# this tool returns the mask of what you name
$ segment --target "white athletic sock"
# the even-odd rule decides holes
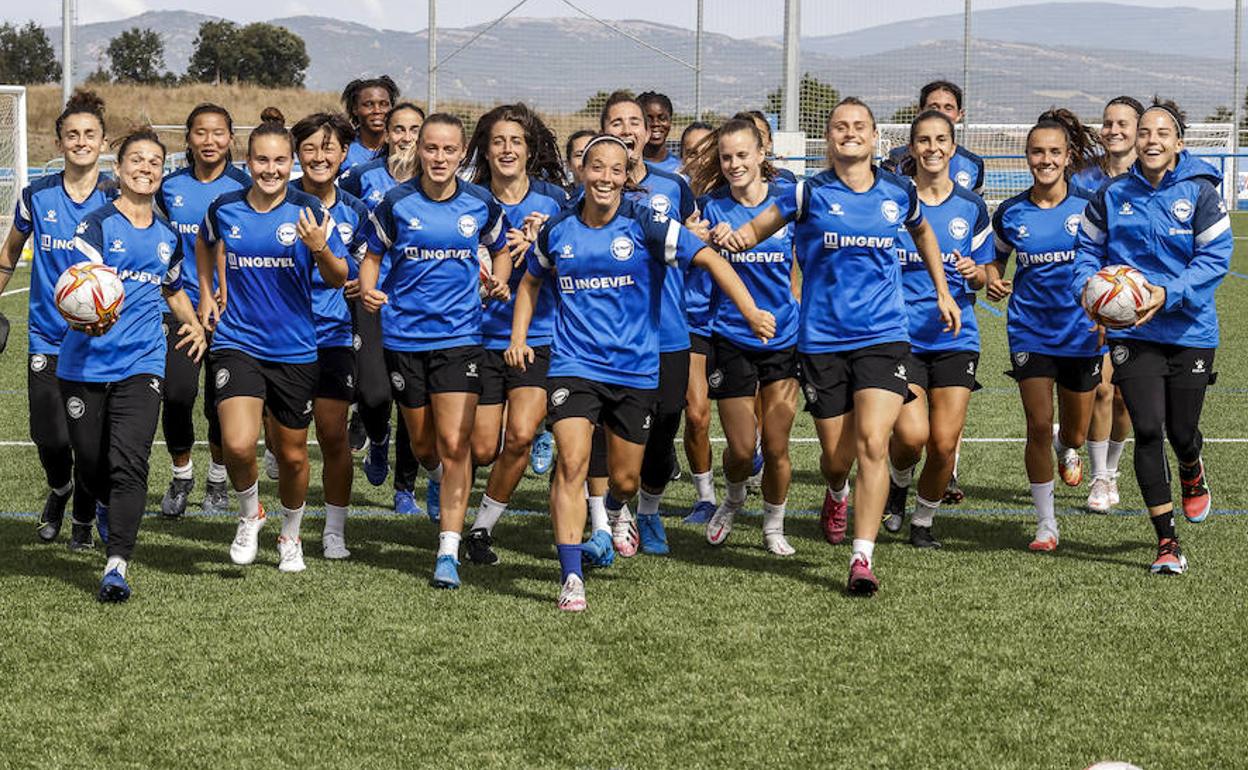
[[[1108,473],[1113,477],[1117,476],[1120,462],[1126,446],[1126,442],[1115,441],[1110,439],[1107,446],[1106,467]]]
[[[1109,474],[1107,466],[1108,441],[1096,441],[1090,440],[1086,443],[1091,469],[1091,475],[1093,479],[1100,478],[1108,478]]]
[[[172,477],[175,479],[193,479],[193,460],[188,460],[184,466],[172,465]]]
[[[347,506],[339,506],[326,503],[325,508],[325,518],[324,534],[332,534],[343,535],[345,531],[345,523],[348,511]]]
[[[765,536],[771,534],[778,534],[782,535],[784,531],[784,520],[787,504],[787,500],[778,504],[769,503],[764,500],[763,505],[763,532]]]
[[[280,533],[281,537],[291,540],[299,540],[301,523],[306,507],[302,505],[295,509],[286,508],[283,504],[281,508],[283,515],[283,520]]]
[[[1040,526],[1057,532],[1057,525],[1054,510],[1054,480],[1049,482],[1041,483],[1031,483],[1030,487],[1033,503],[1036,509],[1037,519]]]
[[[838,502],[842,502],[848,498],[850,490],[850,486],[847,479],[842,488],[838,490],[828,486],[828,489],[833,499]]]
[[[587,506],[589,515],[591,522],[591,527],[593,531],[601,530],[610,533],[610,527],[606,510],[603,496],[589,496],[587,499]]]
[[[227,470],[225,465],[210,461],[210,465],[207,478],[208,482],[219,483],[227,481]]]
[[[483,495],[478,511],[472,525],[472,529],[483,529],[488,533],[492,533],[493,528],[506,510],[507,504],[496,501],[487,495]]]
[[[51,490],[59,497],[66,497],[73,491],[73,483],[72,480],[62,487]]]
[[[740,482],[728,482],[726,486],[726,491],[725,502],[738,508],[744,505],[747,495],[746,481]]]
[[[260,513],[260,504],[258,492],[258,482],[252,484],[249,488],[242,490],[234,490],[239,504],[240,514],[241,518],[252,519],[259,517]]]
[[[425,469],[430,480],[439,483],[441,482],[443,474],[443,464],[440,462],[433,470]]]
[[[704,473],[697,473],[693,474],[693,479],[696,493],[698,497],[698,501],[708,501],[714,505],[716,502],[716,497],[713,471],[708,471]]]
[[[124,579],[126,575],[128,564],[126,560],[118,556],[113,556],[108,558],[103,574],[107,574],[111,570],[116,569]]]
[[[658,513],[660,503],[662,499],[662,494],[652,494],[644,490],[640,490],[637,511],[638,515],[649,515]]]
[[[461,533],[450,531],[444,531],[439,533],[439,542],[438,557],[448,555],[458,559],[458,550],[461,538]]]
[[[916,505],[912,514],[912,526],[931,527],[940,504],[940,500],[934,501],[927,500],[916,494]]]
[[[888,466],[891,479],[894,485],[901,487],[909,487],[913,479],[914,464],[904,469],[899,469],[894,466],[890,456],[888,460]]]
[[[852,542],[851,565],[854,558],[861,555],[867,562],[868,567],[871,567],[873,563],[873,554],[875,542],[871,540],[854,538]]]

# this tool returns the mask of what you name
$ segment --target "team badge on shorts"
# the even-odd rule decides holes
[[[645,430],[650,430],[652,423],[652,415],[647,414],[643,420],[642,429]]]
[[[68,399],[66,403],[66,407],[69,417],[75,420],[80,419],[85,413],[85,403],[78,397],[75,396]]]
[[[1115,345],[1111,352],[1111,359],[1114,365],[1118,366],[1126,362],[1129,357],[1129,349],[1124,345]]]
[[[42,372],[46,367],[48,362],[46,356],[42,354],[34,354],[30,360],[30,369],[34,372]]]
[[[389,377],[394,388],[399,391],[403,391],[405,388],[405,378],[398,372],[391,372]]]
[[[290,223],[284,223],[277,228],[276,235],[277,239],[282,246],[290,246],[294,244],[297,238],[297,234],[296,227]]]
[[[1021,367],[1025,365],[1029,359],[1029,353],[1024,352],[1013,353],[1013,358],[1016,366]]]
[[[158,394],[161,392],[161,382],[159,378],[153,377],[149,381],[149,386],[152,390]]]
[[[167,337],[169,333],[170,329],[169,325],[166,323],[162,323],[162,334]]]
[[[552,393],[550,398],[552,406],[557,407],[565,403],[571,392],[566,388],[560,387]]]
[[[815,385],[807,383],[804,388],[804,392],[807,402],[816,402],[818,399],[818,391]]]
[[[228,369],[224,368],[218,370],[215,376],[215,385],[218,390],[223,389],[230,379],[230,373]]]
[[[345,384],[347,388],[354,388],[354,378],[352,374],[348,374],[345,379]]]
[[[713,388],[718,388],[723,383],[724,375],[721,369],[716,369],[708,376],[708,384]]]
[[[352,345],[353,349],[358,352],[362,346],[362,337],[358,334],[353,334]]]

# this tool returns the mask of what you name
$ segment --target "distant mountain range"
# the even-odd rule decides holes
[[[1022,122],[1054,103],[1070,106],[1083,115],[1096,116],[1106,100],[1123,92],[1143,97],[1158,93],[1174,97],[1197,119],[1231,102],[1233,12],[1091,3],[1041,3],[974,13],[969,112],[975,122]],[[519,99],[549,111],[576,111],[594,92],[622,87],[666,91],[683,113],[693,111],[693,31],[639,20],[611,22],[620,30],[666,53],[666,57],[596,22],[580,18],[510,18],[491,28],[438,29],[438,101],[492,103]],[[962,16],[955,15],[900,22],[839,35],[805,38],[801,41],[802,69],[841,90],[865,98],[883,119],[915,99],[918,87],[933,76],[962,81]],[[355,76],[388,72],[408,94],[423,102],[426,92],[427,34],[375,29],[337,19],[303,16],[272,20],[304,38],[311,60],[306,81],[308,89],[336,91]],[[738,39],[716,34],[703,35],[702,109],[723,113],[760,106],[781,80],[781,43],[771,38]],[[182,11],[155,11],[121,21],[82,25],[78,31],[78,77],[83,77],[101,63],[108,40],[132,26],[148,27],[163,35],[167,69],[184,72],[199,24],[214,17]],[[59,47],[59,29],[49,29],[49,35]]]

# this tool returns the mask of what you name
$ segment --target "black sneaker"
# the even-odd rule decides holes
[[[899,532],[903,525],[909,486],[899,486],[889,480],[889,492],[884,511],[883,527],[891,533]]]
[[[492,549],[492,535],[484,529],[472,529],[464,540],[465,548],[465,558],[470,562],[481,565],[495,565],[500,559]]]
[[[348,426],[349,440],[349,445],[352,452],[357,454],[363,452],[369,443],[366,431],[358,409],[352,411]]]
[[[66,506],[72,495],[72,491],[62,496],[53,491],[49,493],[45,501],[45,505],[39,519],[36,532],[40,540],[44,542],[51,542],[56,540],[62,525]]]
[[[71,519],[71,536],[68,545],[70,551],[81,551],[90,550],[95,547],[94,540],[92,532],[94,523],[82,524],[77,523]]]
[[[932,549],[939,549],[943,546],[939,541],[934,538],[931,527],[919,526],[912,524],[910,530],[910,541],[911,545],[917,548]]]
[[[173,478],[161,502],[161,516],[167,518],[180,518],[185,512],[190,494],[194,487],[194,479],[181,479]]]

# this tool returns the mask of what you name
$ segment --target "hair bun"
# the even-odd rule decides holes
[[[277,123],[283,125],[285,124],[285,119],[283,114],[278,108],[270,106],[263,109],[260,116],[261,123]]]

